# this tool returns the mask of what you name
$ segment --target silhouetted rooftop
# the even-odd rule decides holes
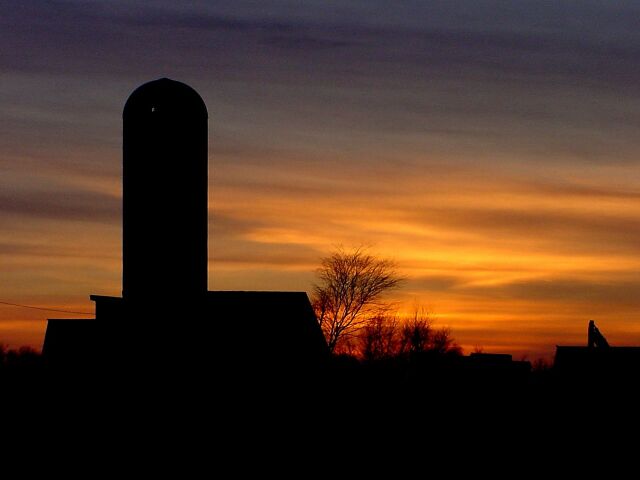
[[[580,346],[557,346],[554,364],[555,371],[568,372],[582,372],[598,370],[598,371],[611,373],[629,371],[640,372],[640,347],[617,347],[599,348]]]
[[[206,327],[212,329],[216,338],[225,340],[216,344],[217,350],[231,356],[241,354],[246,358],[257,363],[273,360],[276,356],[294,359],[293,364],[307,365],[327,357],[329,353],[325,340],[306,292],[250,291],[208,291],[205,304],[201,309],[201,319],[207,322]],[[96,302],[96,317],[107,321],[121,319],[124,300],[120,297],[91,295],[90,299]],[[162,300],[150,297],[149,301],[162,304]]]
[[[210,300],[231,302],[254,301],[280,301],[284,300],[289,301],[297,301],[305,303],[308,302],[307,292],[302,291],[298,292],[294,291],[208,291],[208,297]]]
[[[306,292],[235,291],[209,291],[207,299],[209,304],[208,310],[215,321],[219,333],[223,333],[222,338],[234,339],[236,347],[240,344],[249,351],[254,352],[254,358],[267,361],[275,355],[287,357],[292,363],[291,368],[298,364],[306,364],[319,361],[329,354],[327,346]]]
[[[64,364],[70,367],[80,359],[85,362],[89,361],[92,357],[98,335],[97,324],[94,319],[49,319],[43,346],[43,353],[46,359],[56,365]],[[79,363],[76,367],[83,367]]]
[[[195,90],[186,84],[166,78],[163,78],[144,84],[136,89],[129,97],[125,105],[123,113],[124,118],[152,113],[192,118],[208,117],[207,109],[203,100]]]

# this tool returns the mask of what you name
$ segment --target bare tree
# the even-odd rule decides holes
[[[431,321],[425,310],[416,308],[412,317],[403,326],[401,332],[400,349],[399,354],[412,354],[426,351],[431,347],[432,335]]]
[[[402,279],[398,274],[394,262],[386,259],[381,259],[371,254],[364,248],[360,247],[348,252],[341,248],[321,260],[321,265],[317,273],[319,281],[314,288],[314,306],[318,319],[326,338],[330,351],[334,352],[339,342],[344,341],[365,325],[368,319],[386,307],[380,300],[383,294],[399,286]]]
[[[433,332],[430,350],[436,353],[441,354],[462,355],[462,349],[455,341],[451,335],[451,329],[444,327]]]
[[[545,373],[551,371],[552,367],[552,364],[547,360],[543,358],[537,358],[532,364],[532,371],[536,373]]]
[[[373,361],[392,357],[396,355],[398,351],[399,342],[398,327],[398,321],[396,317],[381,314],[371,318],[367,324],[361,331],[360,340],[361,354],[364,359],[368,361]]]
[[[434,330],[432,326],[432,321],[427,311],[421,308],[416,308],[412,316],[402,327],[400,334],[400,342],[398,354],[403,355],[408,355],[426,352],[431,352],[442,355],[447,354],[462,354],[462,349],[455,341],[451,334],[451,330],[446,327]]]

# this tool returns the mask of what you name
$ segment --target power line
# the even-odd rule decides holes
[[[12,303],[8,302],[0,301],[0,304],[11,306],[31,309],[45,311],[52,311],[56,312],[76,314],[93,316],[93,313],[85,312],[73,311],[69,310],[57,309],[38,307],[27,305]]]

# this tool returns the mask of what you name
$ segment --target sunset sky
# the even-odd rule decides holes
[[[120,295],[121,283],[121,111],[127,97],[139,84],[162,77],[183,81],[199,91],[209,109],[209,289],[311,290],[319,260],[336,246],[370,245],[377,254],[395,259],[407,281],[391,298],[404,313],[419,305],[432,312],[437,326],[448,326],[468,354],[476,347],[532,358],[552,355],[556,344],[585,344],[588,320],[593,319],[612,345],[640,345],[640,3],[636,1],[427,1],[331,0],[289,1],[73,1],[18,0],[0,2],[0,301],[93,313],[89,294]],[[75,316],[0,305],[0,343],[41,347],[46,318]]]

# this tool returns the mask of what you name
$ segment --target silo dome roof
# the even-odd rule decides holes
[[[162,78],[144,84],[137,88],[129,97],[124,107],[123,117],[136,116],[152,112],[167,113],[174,115],[197,117],[203,116],[207,119],[208,115],[205,103],[198,93],[191,87],[183,83],[166,78]]]

